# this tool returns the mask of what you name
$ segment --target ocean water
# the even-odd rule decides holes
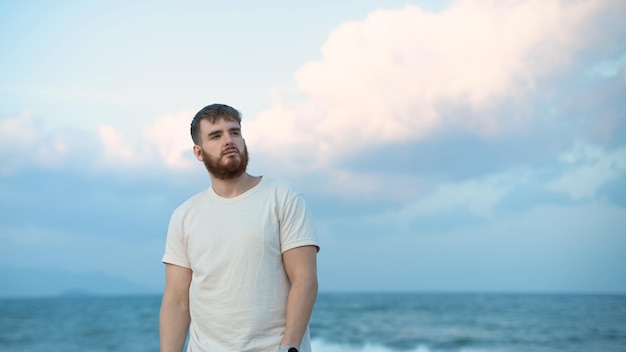
[[[396,351],[429,352],[441,351],[476,352],[482,351],[537,352],[575,351],[594,352],[626,351],[626,295],[491,294],[366,294],[328,293],[319,295],[311,322],[312,343],[314,352],[392,352]],[[71,352],[122,351],[129,352],[158,351],[158,317],[160,296],[133,296],[129,297],[73,297],[10,299],[0,299],[0,351],[5,352]]]

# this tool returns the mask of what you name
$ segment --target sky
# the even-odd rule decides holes
[[[132,1],[0,1],[0,297],[79,293],[118,294],[161,293],[164,281],[163,251],[170,214],[182,201],[211,185],[205,167],[193,157],[188,125],[197,111],[210,103],[227,103],[243,112],[242,130],[250,152],[249,173],[290,181],[303,192],[316,220],[321,246],[317,264],[321,291],[521,292],[626,293],[626,21],[626,1],[612,0],[313,1]]]

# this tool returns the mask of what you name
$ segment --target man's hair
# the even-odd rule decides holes
[[[200,129],[199,127],[200,121],[205,119],[213,124],[222,119],[226,121],[234,121],[241,124],[241,115],[239,111],[230,106],[223,104],[211,104],[200,110],[195,116],[192,121],[190,130],[192,139],[195,145],[200,145],[201,143]]]

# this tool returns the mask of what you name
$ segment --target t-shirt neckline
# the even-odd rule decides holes
[[[223,197],[217,194],[213,188],[212,185],[208,187],[207,191],[211,198],[217,201],[225,203],[232,203],[240,201],[249,197],[258,191],[265,183],[266,177],[261,175],[261,179],[258,184],[257,184],[245,192],[237,196],[230,198]]]

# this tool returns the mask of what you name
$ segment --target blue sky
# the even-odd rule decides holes
[[[163,284],[162,252],[170,214],[184,199],[209,186],[208,174],[192,156],[188,125],[197,110],[213,102],[228,103],[244,113],[243,130],[251,155],[250,173],[289,180],[305,192],[318,224],[322,250],[318,256],[321,291],[383,291],[626,292],[626,23],[626,5],[620,0],[436,1],[368,1],[296,3],[286,1],[252,2],[156,2],[0,1],[0,296],[57,294],[69,291],[104,293],[160,292]]]

